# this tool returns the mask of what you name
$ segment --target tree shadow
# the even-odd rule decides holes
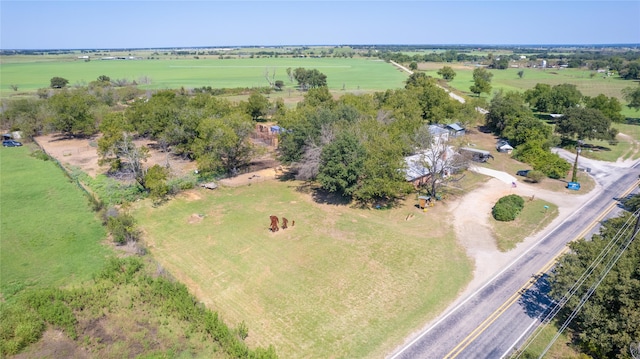
[[[330,192],[321,188],[314,188],[312,191],[312,197],[315,202],[323,204],[339,205],[344,206],[348,205],[352,202],[350,197],[346,197],[336,193]]]
[[[519,302],[525,313],[531,318],[537,318],[542,319],[546,316],[556,303],[549,295],[551,288],[548,275],[545,274],[541,276],[537,276],[534,285],[522,293]]]

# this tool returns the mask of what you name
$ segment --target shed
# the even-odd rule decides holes
[[[448,124],[446,127],[452,137],[457,137],[465,135],[465,129],[457,123],[452,123],[454,124]]]
[[[420,196],[418,197],[419,203],[419,208],[423,209],[429,206],[432,206],[433,204],[431,200],[431,196]]]

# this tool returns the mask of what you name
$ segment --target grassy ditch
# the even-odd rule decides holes
[[[415,201],[411,200],[397,208],[380,210],[360,210],[341,205],[331,197],[314,191],[306,192],[300,182],[266,181],[249,186],[208,191],[200,189],[191,191],[156,209],[148,202],[138,203],[135,214],[145,234],[145,240],[153,256],[194,292],[208,307],[215,308],[232,323],[246,322],[254,333],[246,340],[253,345],[274,344],[279,355],[289,358],[362,357],[382,357],[399,344],[408,333],[419,328],[445,308],[472,277],[472,264],[456,241],[445,205],[439,204],[425,213],[413,207]],[[290,228],[273,233],[268,230],[270,214],[288,218]]]

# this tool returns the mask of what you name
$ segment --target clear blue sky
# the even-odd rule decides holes
[[[640,43],[640,1],[485,1],[309,1],[161,1],[56,1],[0,1],[0,49],[56,49],[165,47],[270,45],[357,44],[596,44]]]

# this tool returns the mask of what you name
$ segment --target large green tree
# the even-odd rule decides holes
[[[319,172],[317,179],[321,184],[323,188],[331,192],[336,192],[349,197],[354,193],[358,186],[359,180],[363,169],[363,165],[366,153],[364,148],[360,143],[357,137],[351,132],[346,131],[338,135],[334,141],[326,145],[322,150],[320,161]]]
[[[494,96],[489,105],[488,112],[486,115],[485,125],[498,136],[502,136],[502,133],[509,124],[510,122],[520,118],[533,115],[531,111],[525,103],[523,97],[520,93],[513,91],[505,92],[500,90]]]
[[[481,93],[485,93],[489,94],[491,90],[491,81],[493,74],[484,68],[478,66],[473,72],[473,78],[474,84],[470,87],[470,91],[477,95],[479,97]]]
[[[296,68],[293,72],[293,76],[298,83],[300,89],[305,91],[311,88],[315,88],[320,87],[327,86],[327,79],[326,75],[315,69],[308,70],[300,67],[301,68]]]
[[[97,121],[93,112],[96,107],[97,103],[97,99],[85,91],[81,90],[70,91],[64,90],[53,95],[48,101],[48,103],[53,112],[52,124],[56,130],[72,136],[85,136],[94,134],[97,129]]]
[[[551,95],[552,89],[550,85],[541,83],[537,83],[533,88],[525,91],[524,94],[525,99],[534,110],[541,112],[549,112],[551,107]]]
[[[50,79],[50,87],[56,89],[64,88],[69,82],[67,79],[60,77],[57,76]]]
[[[640,86],[636,86],[634,87],[630,87],[623,89],[623,91],[624,99],[628,102],[628,106],[635,109],[636,111],[640,110]]]
[[[586,108],[591,108],[599,110],[608,118],[613,122],[618,123],[622,123],[626,118],[621,114],[622,106],[617,98],[613,97],[608,97],[602,93],[597,96],[593,97],[585,97],[584,100]]]
[[[422,108],[422,112],[421,117],[429,123],[446,123],[454,118],[460,106],[460,104],[449,96],[444,89],[438,87],[434,79],[423,76],[413,76],[407,82],[406,88],[411,96],[415,96],[419,104]]]
[[[640,337],[640,271],[637,266],[640,261],[640,243],[638,239],[631,241],[618,260],[614,262],[608,273],[597,287],[595,285],[605,273],[606,264],[628,243],[631,236],[631,229],[635,220],[629,213],[606,221],[598,233],[588,240],[584,239],[570,243],[570,252],[561,257],[550,280],[552,297],[558,302],[571,288],[575,289],[575,294],[569,298],[558,314],[559,322],[564,322],[579,305],[584,294],[593,288],[593,293],[569,325],[573,332],[573,340],[583,352],[595,358],[631,358],[629,351],[630,343],[637,342]],[[576,287],[581,278],[592,266],[591,275],[587,276],[582,286]],[[613,251],[604,251],[613,244]],[[604,260],[598,261],[599,256]]]
[[[608,118],[599,110],[591,108],[571,108],[566,110],[564,116],[557,121],[556,128],[556,132],[560,134],[563,138],[569,139],[582,140],[590,139],[613,140],[617,134],[617,130],[611,127],[611,120]]]
[[[267,115],[270,105],[269,100],[263,95],[257,92],[253,92],[249,97],[247,102],[244,105],[246,109],[246,113],[255,121],[262,119]]]
[[[196,156],[199,170],[205,173],[225,172],[226,174],[236,175],[242,167],[248,165],[255,151],[255,147],[250,140],[250,135],[253,130],[253,124],[250,119],[243,113],[235,112],[223,118],[207,118],[201,121],[198,127],[198,138],[194,140],[193,151]]]
[[[448,66],[445,66],[438,70],[437,74],[441,76],[444,80],[449,81],[453,80],[455,78],[456,74],[452,67]]]
[[[564,113],[568,109],[576,107],[581,101],[583,96],[575,84],[560,84],[552,87],[550,102],[550,106],[548,110],[553,113]]]

